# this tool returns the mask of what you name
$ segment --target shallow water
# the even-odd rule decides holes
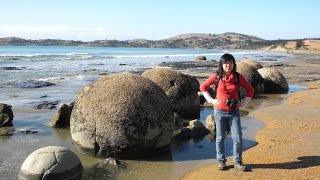
[[[1,154],[0,161],[0,179],[16,179],[20,168],[23,162],[28,155],[37,149],[46,146],[57,145],[67,147],[78,155],[85,168],[83,179],[173,179],[177,179],[187,172],[197,167],[216,162],[215,157],[215,141],[209,136],[199,140],[191,140],[183,142],[176,142],[172,143],[171,150],[158,155],[154,158],[135,160],[121,160],[121,164],[116,168],[109,166],[97,166],[103,159],[96,158],[90,155],[83,154],[75,149],[72,142],[69,129],[57,129],[51,128],[48,124],[55,111],[37,110],[26,111],[23,109],[14,109],[15,113],[14,124],[16,133],[11,136],[0,136],[0,150]],[[255,133],[264,126],[261,122],[246,116],[247,112],[252,110],[274,105],[284,103],[287,95],[261,95],[260,97],[251,101],[249,107],[242,112],[242,127],[244,143],[244,150],[251,148],[256,144],[255,139]],[[231,161],[232,149],[232,140],[229,134],[226,139],[226,154]],[[204,122],[206,118],[209,114],[213,113],[213,109],[209,108],[202,108],[200,120]],[[30,134],[18,133],[24,130],[38,131],[34,134]]]
[[[160,62],[194,60],[196,55],[206,55],[208,59],[217,59],[224,52],[217,50],[184,50],[162,49],[98,48],[74,47],[0,47],[0,102],[12,105],[13,109],[15,133],[11,136],[0,136],[0,179],[16,179],[23,162],[30,153],[42,147],[55,145],[67,147],[78,155],[85,168],[83,179],[178,179],[185,173],[197,167],[211,163],[215,163],[215,142],[208,136],[200,140],[191,140],[183,142],[174,142],[169,151],[148,159],[132,160],[121,160],[121,165],[116,168],[109,166],[96,166],[103,160],[89,155],[83,154],[75,149],[72,142],[69,129],[54,129],[48,125],[51,118],[57,110],[38,110],[34,107],[44,101],[59,101],[59,105],[63,103],[69,103],[75,100],[79,91],[86,85],[98,78],[100,73],[108,73],[139,71],[157,66]],[[242,125],[245,150],[255,145],[255,133],[263,127],[262,123],[245,115],[249,111],[285,102],[286,95],[261,95],[252,100],[249,107],[243,112]],[[253,51],[234,51],[233,53],[237,59],[242,58],[248,58],[259,59],[263,61],[273,60],[276,58],[280,61],[287,57],[282,54],[269,54]],[[16,87],[17,83],[28,80],[47,81],[57,85],[41,88],[22,88]],[[226,144],[226,153],[229,157],[232,153],[232,142],[231,137],[227,135]],[[201,112],[200,120],[205,121],[206,117],[212,113],[213,109],[203,108]],[[290,86],[292,91],[300,90],[300,86]],[[16,67],[22,70],[6,70],[5,67]],[[27,130],[34,133],[21,133]]]
[[[118,179],[168,179],[177,179],[186,172],[198,166],[214,162],[215,154],[215,142],[209,136],[197,141],[191,140],[184,142],[177,142],[172,144],[171,150],[160,154],[153,158],[141,160],[121,160],[121,165],[115,170],[111,167],[105,169],[96,167],[99,162],[104,160],[87,155],[82,154],[73,147],[69,129],[58,129],[50,128],[47,123],[50,120],[44,118],[52,117],[53,112],[37,112],[35,116],[28,112],[26,113],[15,113],[15,118],[14,122],[16,133],[11,136],[4,136],[0,137],[1,146],[0,149],[1,154],[0,163],[0,170],[1,178],[8,179],[15,179],[23,162],[28,155],[37,149],[46,146],[57,145],[67,147],[76,153],[81,160],[85,168],[84,176],[87,178],[100,179],[107,174],[111,177]],[[260,122],[248,117],[243,117],[242,123],[244,135],[244,148],[247,149],[255,145],[254,136],[255,132],[263,126]],[[212,109],[202,109],[201,116],[202,122],[212,111]],[[24,130],[38,131],[38,133],[32,134],[25,134],[16,132]],[[226,146],[231,148],[232,142],[230,136],[227,136],[226,142]],[[228,156],[232,154],[232,150],[228,147],[226,153]]]

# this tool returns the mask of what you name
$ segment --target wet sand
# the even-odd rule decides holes
[[[259,131],[256,136],[257,145],[243,152],[243,159],[248,168],[248,172],[240,172],[234,169],[230,159],[227,163],[228,169],[225,171],[219,171],[216,164],[213,163],[209,165],[195,169],[181,177],[181,179],[239,179],[320,179],[320,122],[319,124],[320,116],[320,89],[319,74],[320,66],[319,55],[300,55],[285,64],[289,65],[276,67],[287,79],[289,84],[299,84],[308,85],[309,89],[296,92],[287,96],[287,103],[267,107],[250,112],[249,116],[253,117],[263,122],[266,127]]]

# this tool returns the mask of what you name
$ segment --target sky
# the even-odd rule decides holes
[[[277,39],[289,39],[320,38],[320,0],[314,0],[203,0],[85,0],[3,0],[0,4],[0,37],[19,37],[27,39],[56,39],[90,41],[97,40],[112,39],[121,40],[140,39],[159,40],[187,33],[193,33],[218,34],[228,32],[240,33],[250,35],[254,35],[261,38],[270,40]]]

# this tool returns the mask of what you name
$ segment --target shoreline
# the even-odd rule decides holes
[[[243,152],[243,158],[244,162],[248,167],[248,172],[240,172],[233,169],[232,160],[227,161],[228,171],[218,171],[216,163],[197,168],[182,176],[181,179],[221,179],[225,178],[232,179],[309,179],[316,179],[318,177],[318,172],[320,164],[320,158],[319,154],[320,150],[320,125],[318,124],[320,108],[320,82],[318,78],[319,73],[317,72],[320,66],[319,56],[314,57],[313,53],[308,55],[299,56],[286,62],[287,66],[278,66],[274,67],[282,73],[286,78],[289,84],[294,84],[307,85],[309,89],[296,92],[288,95],[286,103],[267,107],[250,112],[248,115],[254,118],[265,124],[265,127],[257,132],[256,137],[257,145]]]
[[[31,134],[15,133],[12,137],[0,139],[4,147],[0,148],[3,155],[0,161],[0,171],[4,177],[15,176],[19,170],[19,168],[27,155],[37,148],[44,146],[53,144],[65,146],[73,150],[75,150],[71,140],[69,131],[65,129],[54,129],[48,126],[48,122],[55,112],[51,110],[39,110],[32,108],[38,101],[49,100],[59,100],[66,101],[65,95],[68,94],[67,100],[72,99],[73,93],[78,91],[76,87],[80,86],[81,81],[74,80],[76,86],[68,89],[62,85],[67,83],[63,82],[59,86],[40,89],[19,89],[15,92],[8,92],[2,91],[7,95],[11,96],[15,105],[22,102],[25,104],[20,106],[14,106],[14,112],[18,113],[15,117],[15,128],[20,131],[31,130],[39,133]],[[178,179],[184,174],[196,168],[206,165],[213,164],[212,160],[215,158],[213,154],[214,150],[214,146],[209,145],[205,147],[205,143],[197,142],[187,142],[186,146],[181,146],[181,151],[177,149],[169,161],[132,161],[128,162],[131,169],[126,169],[129,171],[120,171],[115,173],[116,177],[126,177],[131,178],[133,177],[150,179],[156,176],[165,179],[171,178]],[[198,75],[197,79],[205,79],[214,67],[207,66],[203,68],[186,68],[185,70]],[[77,151],[79,156],[86,166],[90,167],[97,163],[98,159],[86,156]],[[291,68],[298,68],[293,71],[299,71],[300,66],[275,66],[275,68],[279,68],[288,74],[292,73]],[[313,79],[318,78],[317,69],[315,68],[308,79]],[[289,82],[296,81],[297,83],[306,82],[301,78],[291,78]],[[275,103],[266,98],[267,102],[262,104],[262,106],[269,106]],[[250,140],[255,145],[256,131],[250,136]],[[251,121],[248,124],[254,128],[247,127],[247,134],[249,129],[257,128],[256,124]],[[95,71],[89,71],[91,66],[84,68],[88,70],[90,75],[100,73]],[[104,64],[100,66],[93,64],[94,67],[100,69]],[[186,152],[187,149],[192,150],[189,156]],[[275,61],[270,64],[280,63],[284,63],[281,61]],[[21,71],[12,71],[12,73],[21,73]],[[48,95],[48,97],[42,98],[41,95]],[[135,172],[136,176],[132,176],[131,172]],[[212,150],[208,150],[207,147],[212,148]],[[306,73],[303,69],[301,73]],[[285,98],[280,98],[281,102]],[[197,153],[202,152],[202,156]],[[91,78],[85,81],[92,80],[93,79]],[[253,105],[254,109],[258,107]],[[158,173],[163,174],[160,177]],[[30,101],[32,103],[26,103]],[[251,149],[251,147],[245,149]]]

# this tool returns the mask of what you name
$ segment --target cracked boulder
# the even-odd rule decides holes
[[[200,85],[198,81],[195,77],[181,73],[169,68],[155,68],[146,71],[141,75],[148,78],[157,84],[165,91],[168,96],[173,107],[173,111],[177,113],[181,118],[188,119],[200,118],[200,98],[198,95]]]
[[[114,74],[102,77],[82,89],[74,104],[70,119],[70,125],[71,135],[78,149],[91,152],[98,156],[105,157],[140,157],[148,155],[167,148],[171,142],[174,126],[174,121],[170,102],[165,92],[156,84],[147,78],[137,75],[126,73]]]
[[[39,149],[30,154],[23,163],[20,170],[18,180],[25,180],[30,179],[34,180],[57,179],[71,179],[69,180],[81,179],[83,168],[82,164],[76,154],[69,150],[63,147],[57,146],[48,146]]]
[[[244,76],[247,81],[253,86],[255,94],[259,94],[264,93],[264,80],[258,71],[255,67],[247,63],[243,62],[236,62],[237,70],[240,74]],[[240,91],[241,95],[246,94],[243,92],[245,92],[243,88],[241,87]]]

